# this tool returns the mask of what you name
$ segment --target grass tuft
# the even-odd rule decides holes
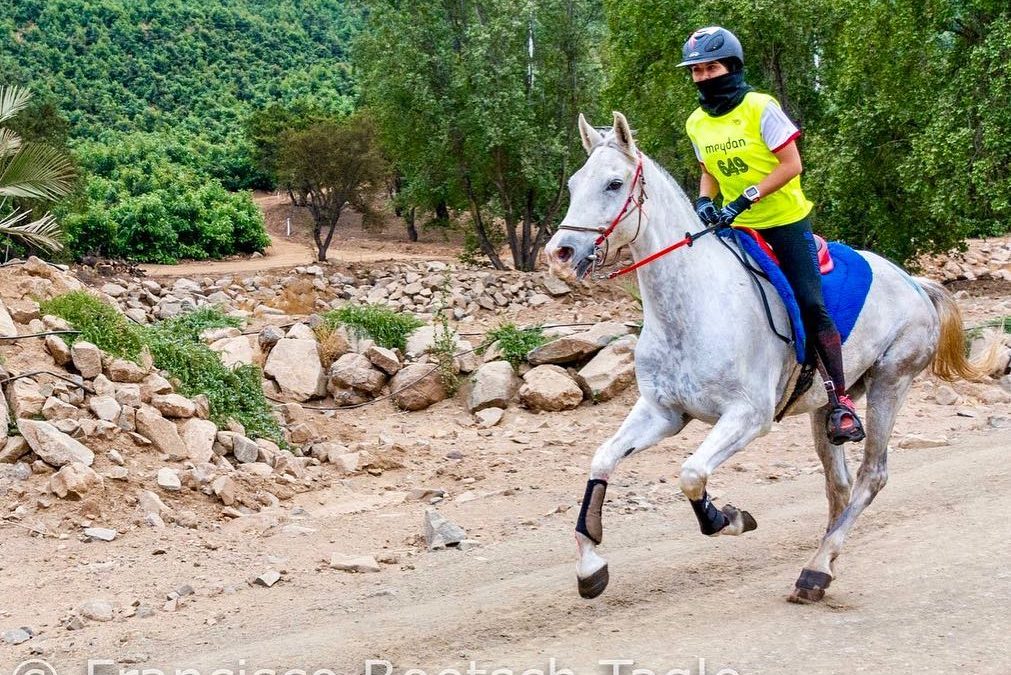
[[[410,314],[398,312],[381,305],[346,305],[338,309],[327,312],[322,316],[326,325],[335,328],[340,325],[344,325],[353,330],[360,336],[371,338],[377,345],[391,349],[396,348],[405,351],[407,337],[424,323]]]
[[[535,326],[528,328],[518,328],[514,323],[504,323],[486,334],[484,343],[477,353],[483,354],[490,345],[497,342],[503,356],[514,368],[518,368],[520,364],[526,361],[527,354],[532,350],[546,343],[547,339],[543,334],[542,326]]]

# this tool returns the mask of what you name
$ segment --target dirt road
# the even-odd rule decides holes
[[[588,602],[577,598],[573,576],[572,511],[502,541],[464,553],[453,551],[424,554],[410,571],[376,581],[364,574],[308,594],[292,589],[255,594],[245,602],[242,625],[178,627],[151,657],[151,663],[192,667],[204,673],[220,667],[296,669],[360,673],[367,658],[391,661],[398,672],[411,667],[434,673],[453,666],[464,672],[473,659],[479,668],[548,669],[549,658],[577,673],[612,673],[615,666],[600,662],[630,659],[654,672],[730,673],[1009,673],[1008,609],[1011,604],[1011,524],[1005,514],[1011,509],[1011,476],[1008,465],[1011,431],[990,431],[943,448],[893,452],[891,482],[859,523],[838,564],[839,577],[822,606],[791,606],[784,599],[823,526],[825,506],[821,476],[813,473],[789,482],[757,482],[751,474],[730,472],[720,491],[756,515],[760,529],[744,537],[708,539],[697,533],[688,505],[677,498],[651,513],[626,513],[609,504],[605,509],[605,553],[611,562],[612,584],[600,599]],[[566,471],[551,491],[578,493],[583,478]],[[619,499],[638,484],[629,474],[615,483],[609,497]],[[384,513],[387,520],[404,516],[396,509]],[[632,473],[652,473],[640,463]]]

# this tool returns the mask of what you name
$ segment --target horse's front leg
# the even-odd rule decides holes
[[[607,562],[595,551],[603,537],[601,513],[608,481],[619,462],[623,459],[679,432],[689,420],[682,412],[661,410],[641,396],[616,433],[596,450],[591,465],[590,477],[578,516],[576,527],[576,538],[579,554],[577,574],[579,594],[586,599],[599,596],[605,589],[609,580]]]
[[[724,412],[699,448],[683,464],[679,479],[680,488],[689,500],[697,517],[702,533],[708,535],[724,534],[737,535],[756,529],[757,523],[747,511],[739,510],[728,504],[719,510],[713,505],[706,491],[707,480],[715,469],[754,439],[767,432],[771,424],[771,417],[750,408],[740,408]]]

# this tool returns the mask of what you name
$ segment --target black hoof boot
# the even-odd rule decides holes
[[[804,568],[796,583],[794,590],[788,598],[790,602],[801,604],[809,604],[819,602],[824,598],[826,590],[832,582],[832,576],[826,573]]]
[[[609,580],[608,567],[606,563],[602,568],[585,578],[578,579],[578,590],[581,597],[585,599],[592,599],[598,597],[607,587]]]

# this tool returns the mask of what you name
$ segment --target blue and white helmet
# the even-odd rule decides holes
[[[744,55],[742,45],[736,36],[728,30],[719,26],[711,26],[695,30],[683,46],[683,61],[678,66],[686,66],[713,61],[736,58],[743,67]]]

